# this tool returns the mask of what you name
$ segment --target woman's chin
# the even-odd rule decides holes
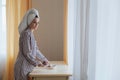
[[[33,29],[35,30],[39,29],[37,28]]]

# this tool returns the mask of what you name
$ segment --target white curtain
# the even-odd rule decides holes
[[[74,55],[73,62],[73,80],[120,80],[120,0],[79,0],[80,2],[80,20],[78,19],[78,15],[76,15],[77,17],[75,18],[74,37],[74,44],[73,57]],[[77,26],[79,25],[80,27]]]
[[[74,41],[73,39],[74,43],[74,50],[73,57],[74,55],[73,62],[73,80],[87,80],[88,75],[87,77],[88,63],[88,41],[89,35],[88,37],[89,25],[89,5],[90,7],[89,2],[90,4],[89,0],[75,0],[75,14],[76,18],[75,16],[74,29]]]
[[[98,4],[97,19],[97,29],[96,46],[96,71],[95,80],[120,80],[120,0],[98,0]]]
[[[0,0],[0,80],[2,80],[4,76],[3,77],[5,70],[6,56],[6,41],[7,43],[6,38],[6,0]]]
[[[120,4],[119,6],[120,1],[118,0],[90,0],[90,4],[89,25],[89,29],[88,48],[88,79],[86,80],[120,80],[120,75],[119,77],[120,71],[120,52],[120,26],[119,22],[120,20]]]
[[[79,55],[80,51],[80,0],[68,0],[68,13],[67,22],[68,20],[67,24],[68,28],[67,26],[67,41],[68,39],[67,43],[68,61],[68,65],[71,72],[72,74],[73,72],[72,77],[69,78],[69,80],[79,80],[80,78],[80,53]],[[74,49],[76,48],[76,50],[74,53]]]
[[[80,40],[81,42],[80,37],[80,0],[75,0],[75,8],[74,6],[75,10],[74,9],[75,13],[75,17],[76,16],[74,20],[75,20],[74,23],[73,29],[74,27],[73,31],[74,29],[74,33],[73,37],[74,36],[73,38],[75,39],[73,40],[74,42],[73,50],[74,48],[73,53],[73,78],[71,79],[76,80],[80,80],[80,67],[81,69],[80,64],[81,63],[80,60],[81,62],[80,55],[80,50],[81,52],[80,47]]]

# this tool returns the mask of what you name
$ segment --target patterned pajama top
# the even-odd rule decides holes
[[[28,29],[21,33],[19,40],[19,51],[14,67],[14,79],[17,80],[27,80],[28,78],[28,74],[32,71],[34,67],[38,65],[40,61],[39,61],[40,59],[42,63],[43,61],[47,60],[42,54],[39,50],[36,43],[34,36],[30,29],[28,27]]]

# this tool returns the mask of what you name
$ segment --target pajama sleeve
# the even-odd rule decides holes
[[[31,64],[35,66],[36,66],[40,63],[36,60],[36,56],[32,55],[31,45],[30,40],[30,36],[27,32],[25,33],[24,33],[23,37],[24,35],[23,40],[23,54],[27,61]]]
[[[45,61],[47,61],[47,59],[40,51],[37,45],[36,46],[36,55],[39,60],[43,63]]]

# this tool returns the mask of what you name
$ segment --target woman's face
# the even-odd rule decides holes
[[[30,25],[31,29],[36,30],[37,30],[37,29],[39,25],[39,18],[35,18]]]

